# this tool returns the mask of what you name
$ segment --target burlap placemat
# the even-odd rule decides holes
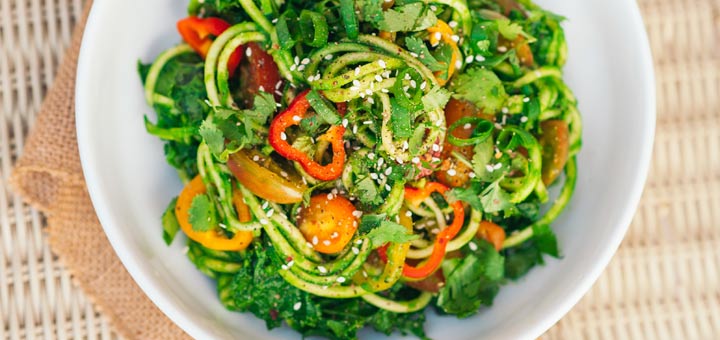
[[[658,127],[652,169],[640,207],[622,246],[606,271],[593,288],[571,312],[542,337],[549,339],[610,338],[615,339],[720,339],[720,44],[720,2],[716,0],[640,0],[655,59],[658,93]],[[82,20],[76,27],[72,43],[56,76],[56,82],[48,93],[11,178],[15,188],[32,204],[46,214],[50,243],[78,284],[112,322],[114,329],[125,337],[147,339],[180,338],[187,337],[155,307],[135,284],[116,257],[95,216],[85,188],[79,161],[74,126],[73,95],[77,53],[84,24]],[[16,334],[62,337],[63,317],[78,300],[64,301],[66,294],[22,300],[23,294],[6,294],[6,286],[29,286],[27,296],[32,297],[39,280],[30,269],[27,279],[23,268],[44,267],[33,255],[25,256],[21,265],[5,266],[0,248],[0,296],[10,297],[0,302],[0,318],[4,323],[0,336],[9,329],[10,339]],[[67,23],[66,0],[59,0],[41,4],[19,1],[6,9],[7,2],[0,1],[0,13],[33,13],[30,18],[49,16],[63,18],[46,24],[50,32]],[[22,231],[21,223],[36,223],[16,212],[18,217],[0,217],[0,245],[34,237]],[[0,90],[0,102],[7,108],[6,99],[18,95],[7,90],[24,83],[2,82],[20,71],[11,68],[7,77],[4,61],[0,59]],[[75,322],[66,332],[106,338],[107,326]],[[6,136],[4,130],[17,131],[16,121],[6,117],[0,135],[0,142],[22,146],[22,134]],[[26,45],[6,38],[14,29],[0,30],[0,45],[4,48]],[[25,279],[4,280],[4,268],[12,268],[14,277]],[[3,201],[0,212],[7,213],[10,203]],[[47,283],[58,286],[59,291],[67,291],[61,282]],[[0,157],[9,157],[4,146]],[[32,116],[34,109],[20,114]],[[40,85],[26,85],[34,91]],[[29,63],[30,73],[37,65]]]
[[[41,108],[34,128],[27,139],[23,155],[17,162],[10,181],[16,189],[31,205],[35,206],[47,215],[49,241],[53,251],[57,253],[78,284],[110,320],[116,331],[127,338],[148,339],[180,339],[188,336],[163,314],[146,296],[129,275],[115,254],[98,221],[87,192],[79,159],[75,125],[74,96],[77,60],[84,28],[91,3],[89,0],[81,20],[75,28],[71,45],[64,56],[54,84],[48,94]]]

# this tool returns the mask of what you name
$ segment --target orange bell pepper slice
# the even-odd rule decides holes
[[[456,201],[449,205],[452,207],[454,215],[452,223],[440,232],[436,237],[432,252],[427,261],[417,266],[413,266],[405,264],[403,270],[403,276],[407,278],[419,280],[430,276],[439,268],[445,256],[446,249],[448,242],[454,238],[460,231],[464,223],[464,207],[460,201]],[[418,205],[427,198],[434,192],[440,193],[444,196],[449,189],[448,187],[437,182],[432,182],[427,184],[424,188],[419,189],[410,187],[406,187],[405,192],[405,199],[411,204]]]
[[[210,249],[221,251],[238,251],[246,249],[253,239],[253,233],[250,231],[237,231],[233,237],[229,239],[222,234],[215,230],[200,232],[193,229],[189,221],[189,210],[194,197],[201,194],[205,194],[207,190],[200,176],[196,176],[192,181],[187,184],[178,197],[175,208],[175,214],[181,228],[186,235],[191,239]],[[235,206],[238,212],[238,217],[241,222],[249,222],[252,218],[248,207],[243,201],[242,194],[238,191],[234,191],[232,199]]]
[[[447,83],[454,73],[456,66],[456,64],[461,57],[461,53],[457,44],[457,41],[452,38],[458,39],[458,36],[454,34],[453,30],[448,24],[441,20],[438,20],[436,24],[426,30],[430,33],[429,39],[430,43],[434,46],[440,43],[440,41],[452,47],[452,53],[450,63],[448,66],[447,74],[447,78],[443,79],[439,77],[442,72],[438,71],[434,73],[440,86],[443,86]]]

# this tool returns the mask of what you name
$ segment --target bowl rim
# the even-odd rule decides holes
[[[95,184],[100,181],[99,173],[88,171],[95,160],[87,145],[90,141],[88,113],[86,96],[88,79],[92,76],[85,66],[91,50],[87,42],[95,40],[98,30],[88,29],[96,26],[100,20],[98,8],[108,5],[106,1],[97,1],[92,4],[79,53],[75,88],[76,128],[79,156],[89,195],[98,218],[110,243],[121,262],[133,279],[152,302],[177,325],[194,338],[209,339],[213,337],[177,307],[173,301],[142,267],[140,259],[133,255],[121,240],[121,229],[114,225],[113,220],[106,212],[106,206]],[[641,198],[649,170],[654,142],[656,115],[656,97],[655,78],[650,44],[639,7],[635,0],[630,5],[633,29],[640,33],[640,45],[636,49],[643,66],[640,72],[644,85],[642,89],[645,110],[641,130],[643,145],[639,154],[638,166],[633,175],[633,187],[628,190],[628,201],[616,227],[610,237],[611,242],[602,252],[597,263],[593,267],[571,290],[561,304],[536,323],[521,333],[523,338],[536,338],[555,324],[586,294],[612,259],[629,227]]]

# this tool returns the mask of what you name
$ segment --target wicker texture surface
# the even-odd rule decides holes
[[[592,289],[571,312],[543,337],[549,339],[609,338],[656,339],[720,339],[720,45],[720,0],[639,0],[654,54],[658,95],[658,125],[653,161],[644,196],[627,236],[611,264]],[[82,13],[83,0],[0,0],[0,200],[0,321],[0,339],[47,338],[72,338],[109,339],[118,337],[108,322],[76,285],[49,248],[43,230],[45,218],[10,190],[8,180],[13,164],[22,151],[25,139],[43,99],[56,73],[61,55],[70,42],[72,29]]]

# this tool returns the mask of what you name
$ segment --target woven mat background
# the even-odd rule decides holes
[[[611,264],[592,289],[575,308],[542,338],[551,339],[609,338],[658,339],[720,339],[720,44],[720,0],[639,0],[649,34],[655,60],[658,95],[658,126],[652,167],[643,199],[626,238]],[[48,247],[43,232],[44,218],[10,191],[7,181],[13,164],[22,151],[24,140],[58,67],[59,59],[70,40],[72,29],[81,13],[83,0],[0,0],[0,321],[0,340],[32,338],[65,338],[114,339],[118,337],[109,324],[75,285]]]

